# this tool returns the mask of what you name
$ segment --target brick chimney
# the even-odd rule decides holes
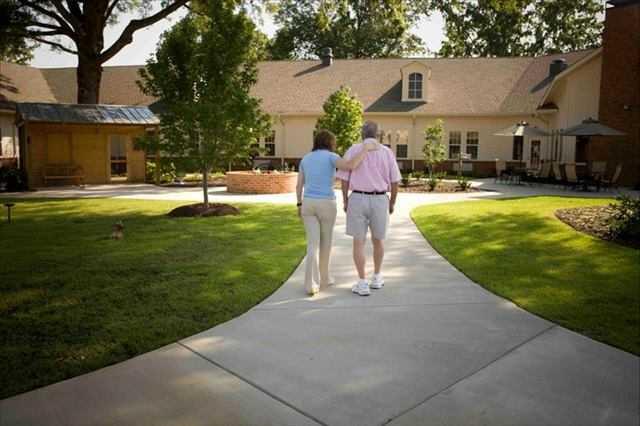
[[[618,138],[594,138],[590,146],[591,158],[607,158],[609,172],[618,164],[624,165],[620,184],[631,186],[640,185],[640,0],[609,0],[605,16],[605,26],[603,36],[603,50],[599,113],[599,119],[603,124],[625,132],[626,136]]]

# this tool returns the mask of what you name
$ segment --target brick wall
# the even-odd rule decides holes
[[[640,185],[640,2],[626,6],[607,8],[606,13],[603,40],[603,51],[602,74],[600,93],[599,118],[603,124],[625,132],[627,136],[621,137],[593,138],[589,146],[589,157],[595,160],[607,160],[610,174],[619,162],[623,167],[620,184],[630,186]],[[625,105],[631,106],[625,111]]]
[[[227,187],[227,191],[231,193],[262,194],[270,194],[295,192],[297,180],[297,173],[262,173],[258,174],[248,171],[235,171],[226,173]]]

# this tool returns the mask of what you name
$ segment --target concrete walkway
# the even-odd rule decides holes
[[[392,221],[392,237],[388,242],[385,272],[387,286],[366,299],[349,293],[353,278],[349,239],[344,236],[344,214],[338,220],[332,269],[338,285],[310,299],[302,291],[302,267],[298,268],[286,283],[270,297],[240,317],[195,336],[122,363],[0,402],[0,425],[307,425],[523,425],[638,425],[640,358],[564,329],[524,311],[476,285],[449,264],[427,244],[407,214],[415,205],[490,196],[514,196],[513,190],[499,187],[500,193],[437,195],[402,194]],[[281,196],[276,202],[291,202],[290,196]],[[168,193],[161,199],[175,199]],[[140,194],[144,198],[158,194]]]

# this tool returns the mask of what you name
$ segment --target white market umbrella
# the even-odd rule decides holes
[[[498,132],[494,133],[494,135],[498,136],[515,137],[519,136],[536,137],[543,137],[550,136],[551,134],[542,129],[535,126],[531,126],[528,122],[522,121]]]

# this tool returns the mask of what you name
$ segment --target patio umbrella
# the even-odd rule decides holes
[[[550,136],[551,134],[535,126],[531,126],[528,122],[524,121],[518,123],[500,131],[493,135],[500,136],[504,136],[511,137],[518,136],[539,137],[543,137]]]
[[[561,134],[565,136],[623,136],[627,134],[602,124],[599,121],[589,117],[580,124],[561,131]]]

